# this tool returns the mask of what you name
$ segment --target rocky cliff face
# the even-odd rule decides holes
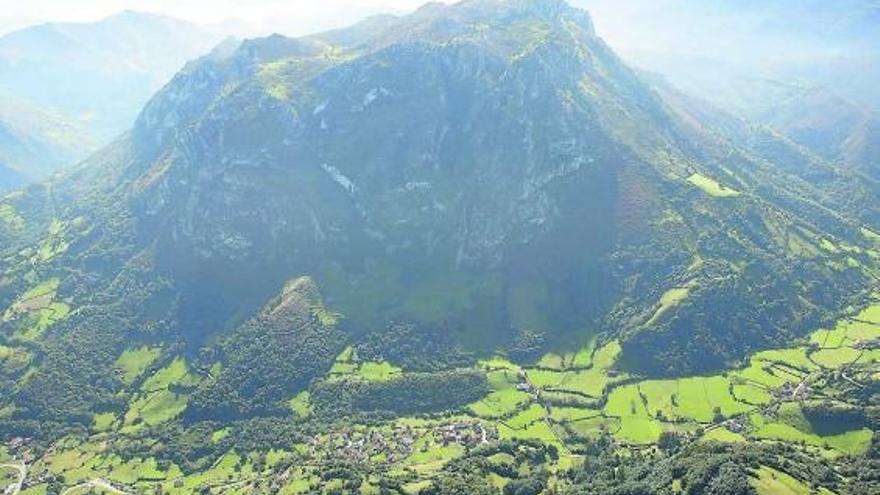
[[[599,258],[615,243],[614,234],[589,211],[615,211],[618,147],[597,117],[603,106],[620,105],[631,97],[650,102],[652,97],[594,35],[588,15],[557,2],[467,2],[453,8],[429,6],[347,51],[313,40],[289,40],[277,37],[249,42],[229,57],[208,59],[189,68],[147,106],[134,133],[138,142],[155,151],[151,161],[137,164],[133,201],[142,214],[144,232],[161,232],[162,251],[185,259],[169,260],[186,266],[203,265],[207,274],[215,272],[215,264],[234,260],[258,271],[268,267],[311,273],[330,270],[359,273],[392,258],[404,278],[442,277],[447,270],[516,272],[534,245],[547,245],[558,234],[582,239],[584,257]],[[594,101],[584,92],[593,85]]]

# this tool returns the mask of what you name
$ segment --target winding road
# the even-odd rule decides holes
[[[69,495],[77,490],[92,488],[98,488],[119,495],[132,495],[134,494],[119,489],[108,481],[103,479],[96,479],[84,482],[64,490],[60,495]],[[18,471],[18,482],[7,486],[0,495],[19,495],[22,489],[23,484],[27,477],[27,466],[23,463],[9,463],[5,464],[0,464],[0,469],[12,469]]]
[[[15,463],[11,464],[0,464],[0,469],[13,469],[18,471],[19,478],[17,482],[6,487],[4,491],[4,495],[18,495],[27,476],[27,466],[23,463]]]
[[[113,485],[108,481],[103,479],[94,479],[71,487],[64,490],[60,495],[69,495],[77,490],[93,488],[99,488],[118,495],[133,495],[131,493],[121,490]]]

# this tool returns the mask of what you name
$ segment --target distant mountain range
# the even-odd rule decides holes
[[[880,161],[876,153],[880,139],[880,90],[876,83],[880,75],[880,3],[873,0],[845,0],[837,2],[783,0],[691,3],[681,0],[614,2],[606,0],[581,0],[582,4],[605,16],[600,26],[629,61],[641,68],[663,75],[672,84],[750,122],[769,126],[805,148],[841,165],[858,170],[874,180],[880,179]]]
[[[125,12],[94,23],[51,23],[20,30],[0,37],[0,128],[4,129],[0,142],[0,183],[0,190],[39,178],[63,165],[72,165],[130,128],[139,110],[162,85],[189,60],[207,52],[223,38],[221,34],[191,23],[156,15],[133,12]]]

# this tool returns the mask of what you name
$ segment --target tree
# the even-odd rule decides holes
[[[675,432],[664,431],[662,432],[658,441],[658,447],[662,450],[668,452],[672,452],[677,450],[682,445],[683,441],[681,435]]]
[[[518,479],[510,481],[504,488],[504,495],[539,495],[544,491],[545,483],[541,480],[534,478],[527,478],[523,479]]]

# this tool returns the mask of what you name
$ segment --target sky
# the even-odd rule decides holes
[[[0,0],[0,34],[35,24],[52,21],[94,21],[124,10],[158,13],[206,24],[225,23],[242,27],[248,34],[261,34],[275,32],[292,35],[303,34],[346,25],[370,15],[381,13],[404,13],[415,9],[428,0]]]
[[[275,33],[294,35],[308,34],[349,25],[367,16],[378,14],[403,14],[414,10],[430,0],[0,0],[0,35],[32,25],[47,22],[92,22],[125,10],[157,13],[205,24],[222,24],[228,29],[235,29],[239,35],[254,36]],[[615,4],[621,0],[568,0],[574,5],[602,8],[609,3]],[[441,0],[449,3],[454,0]]]
[[[242,37],[251,37],[277,33],[293,36],[303,35],[346,26],[371,15],[386,13],[403,14],[416,9],[429,0],[0,0],[0,35],[34,24],[52,21],[94,21],[125,10],[157,13],[205,24],[218,24],[225,33]],[[742,0],[729,3],[725,16],[701,15],[700,7],[726,5],[718,2],[682,0],[568,0],[571,4],[589,9],[600,35],[621,53],[667,53],[673,51],[705,56],[722,53],[729,59],[732,51],[738,51],[748,58],[754,57],[754,50],[742,48],[755,40],[753,29],[762,26],[764,21],[760,19],[750,19],[746,8],[740,14],[735,5],[753,5],[755,0]],[[789,5],[797,0],[764,0],[770,4]],[[856,3],[867,0],[834,0],[846,3]],[[793,45],[795,49],[803,49],[799,38]],[[798,0],[811,5],[822,0]],[[788,22],[777,15],[776,22]]]
[[[157,13],[205,24],[217,24],[230,34],[247,37],[279,33],[291,36],[303,35],[346,26],[371,15],[388,13],[403,14],[414,10],[430,0],[0,0],[0,35],[32,25],[47,22],[92,22],[125,10]],[[658,33],[642,29],[632,29],[634,13],[652,19],[658,12],[654,0],[568,0],[572,5],[590,8],[600,33],[615,47],[625,49],[629,41],[657,45]]]

